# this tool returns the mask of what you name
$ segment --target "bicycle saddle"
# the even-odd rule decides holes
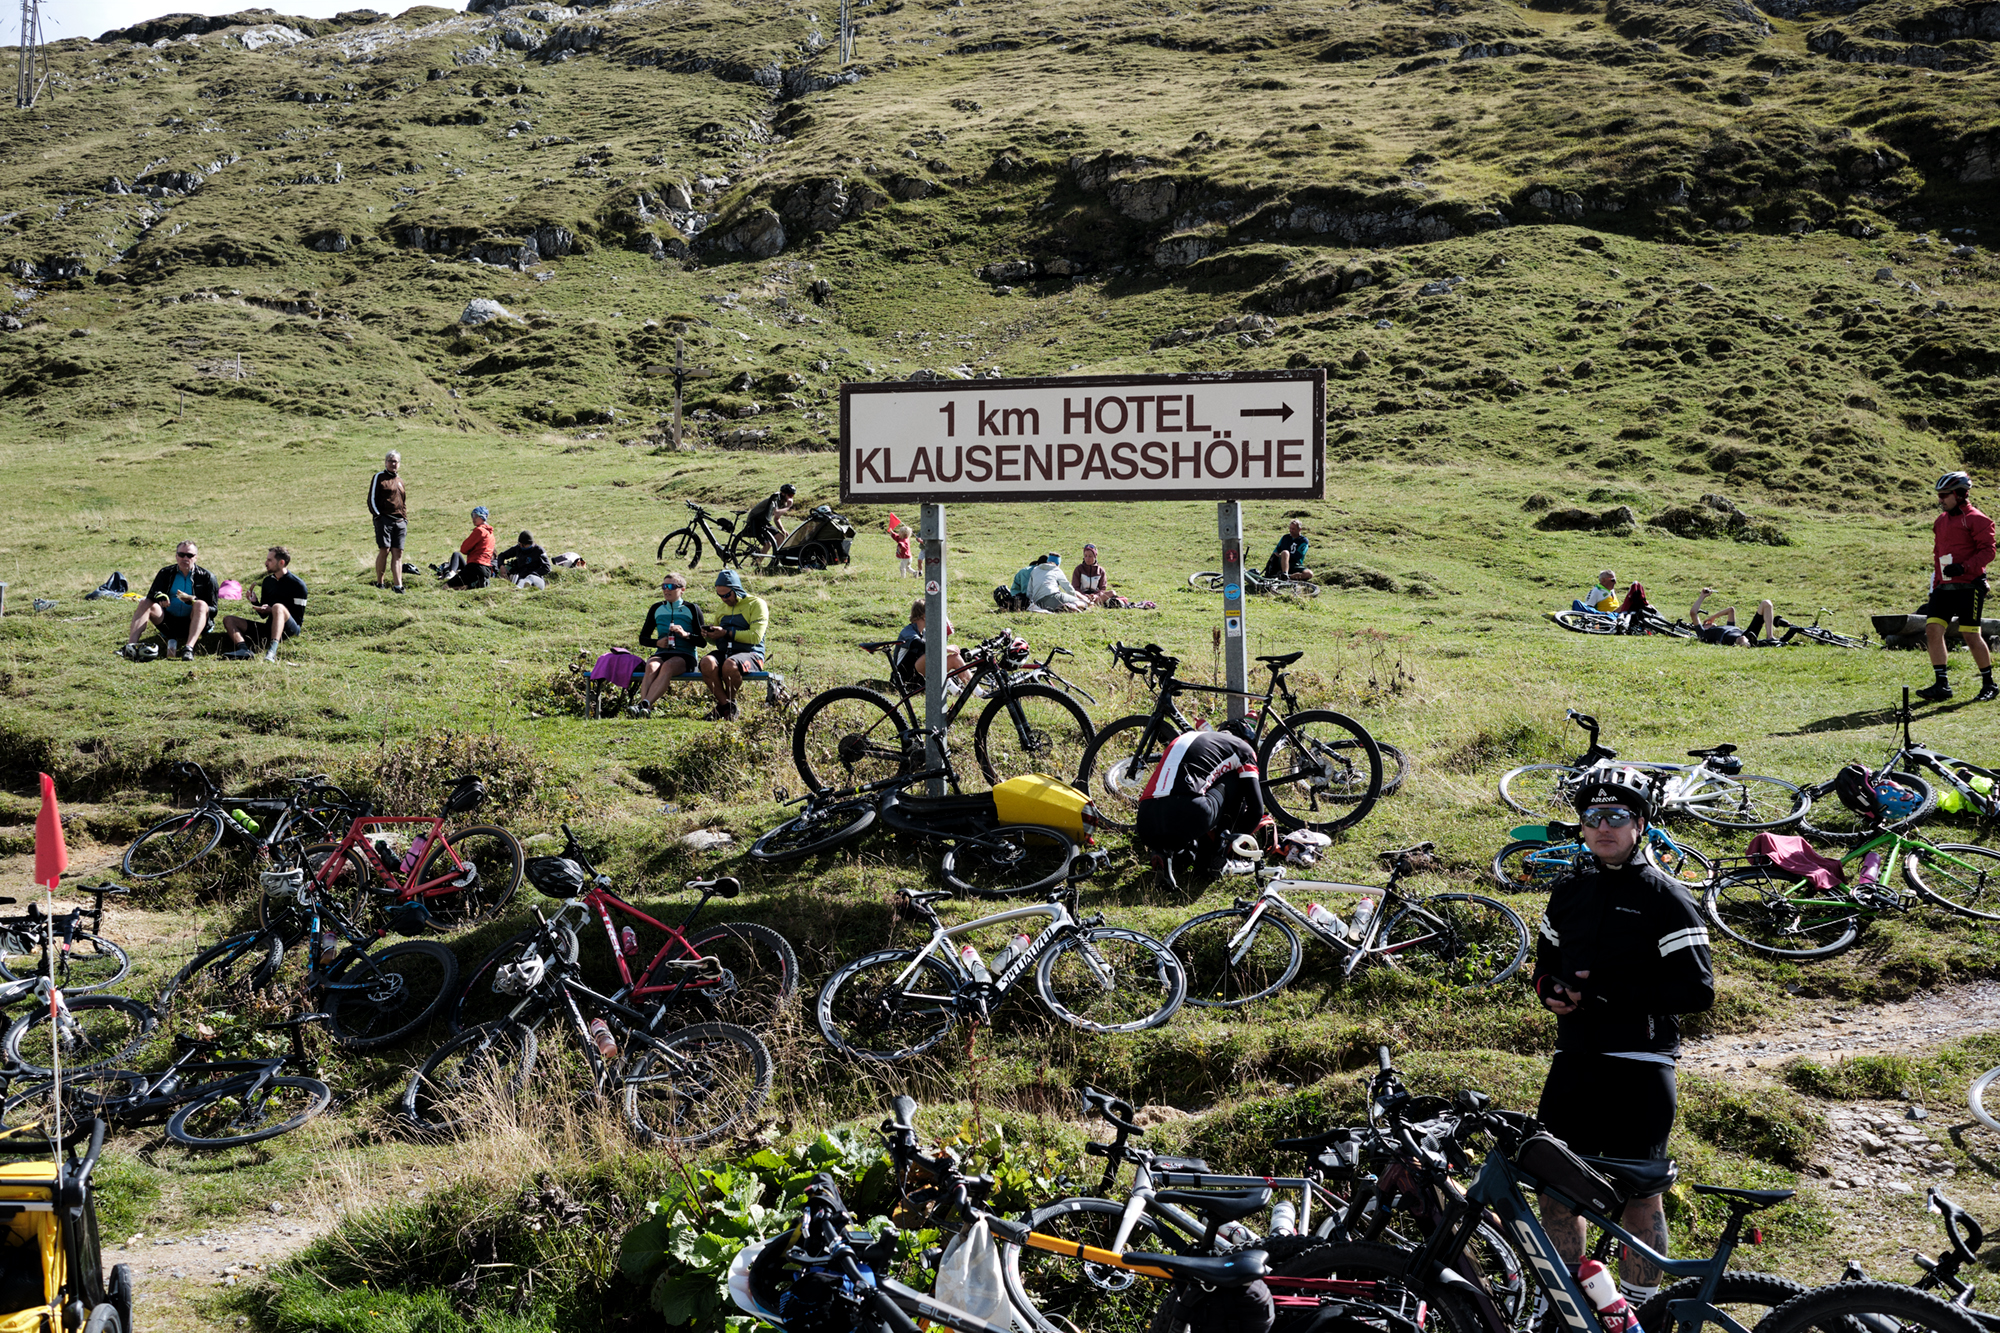
[[[0,905],[13,905],[17,904],[18,900],[12,897],[0,897]]]
[[[34,992],[40,979],[39,977],[28,977],[0,985],[0,1005],[10,1004],[25,997]]]
[[[1267,1185],[1254,1188],[1227,1192],[1176,1190],[1160,1190],[1154,1196],[1158,1202],[1179,1205],[1200,1213],[1211,1225],[1236,1220],[1267,1208],[1273,1191]]]
[[[870,641],[860,642],[856,646],[865,651],[872,653],[882,652],[896,647],[897,641],[891,640],[889,641]]]
[[[1692,1184],[1691,1188],[1697,1192],[1735,1199],[1759,1209],[1776,1205],[1792,1198],[1796,1192],[1791,1190],[1749,1190],[1703,1184]]]
[[[1224,1286],[1244,1285],[1262,1278],[1268,1271],[1268,1254],[1262,1249],[1245,1249],[1220,1257],[1185,1256],[1127,1251],[1123,1258],[1129,1263],[1159,1269],[1174,1277],[1188,1278],[1211,1285]]]
[[[1302,650],[1288,654],[1267,656],[1261,655],[1257,658],[1258,661],[1274,667],[1283,667],[1288,666],[1303,658],[1306,653]]]
[[[1671,1188],[1678,1176],[1677,1164],[1672,1161],[1586,1157],[1582,1159],[1613,1182],[1626,1199],[1654,1197]]]
[[[1151,1167],[1158,1172],[1212,1173],[1212,1168],[1204,1159],[1157,1155],[1152,1158]]]
[[[1271,1145],[1276,1151],[1314,1153],[1334,1143],[1344,1141],[1351,1137],[1361,1137],[1365,1132],[1351,1127],[1341,1127],[1310,1136],[1276,1140]]]
[[[1733,753],[1738,747],[1733,744],[1723,744],[1714,747],[1691,750],[1687,752],[1690,757],[1701,758],[1726,756]]]
[[[114,895],[127,894],[131,892],[130,886],[125,886],[107,883],[94,886],[78,886],[77,892],[99,895]]]
[[[913,905],[924,905],[937,900],[953,898],[955,894],[950,890],[935,890],[915,893],[904,892],[901,896]]]

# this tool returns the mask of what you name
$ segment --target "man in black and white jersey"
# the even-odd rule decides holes
[[[1541,929],[1534,969],[1535,994],[1557,1018],[1557,1046],[1536,1114],[1550,1132],[1582,1155],[1612,1158],[1664,1160],[1676,1113],[1675,1065],[1680,1049],[1680,1015],[1707,1011],[1715,1000],[1706,923],[1684,887],[1643,857],[1644,837],[1652,806],[1649,781],[1637,768],[1607,766],[1588,776],[1575,797],[1584,841],[1596,863],[1553,889]],[[1541,1196],[1540,1216],[1553,1244],[1573,1269],[1584,1257],[1585,1221],[1549,1196]],[[1630,1201],[1622,1218],[1626,1229],[1664,1254],[1669,1242],[1661,1200],[1656,1196]],[[1657,1292],[1661,1270],[1635,1253],[1621,1260],[1621,1287],[1636,1309]]]
[[[1167,884],[1174,883],[1173,858],[1193,852],[1195,870],[1211,874],[1224,868],[1228,858],[1227,842],[1236,835],[1251,834],[1261,849],[1275,842],[1275,821],[1265,810],[1256,753],[1248,739],[1249,724],[1233,720],[1218,730],[1190,730],[1173,739],[1142,790],[1134,827],[1136,839],[1153,853],[1154,869]]]

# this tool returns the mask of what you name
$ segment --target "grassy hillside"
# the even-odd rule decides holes
[[[814,987],[836,964],[896,937],[890,893],[932,879],[931,854],[882,839],[783,874],[677,843],[697,826],[754,837],[797,791],[783,714],[753,703],[740,726],[705,725],[691,693],[648,720],[582,721],[575,664],[633,636],[684,500],[741,509],[790,478],[809,502],[834,499],[837,384],[910,375],[1326,366],[1329,493],[1322,502],[1248,507],[1255,541],[1302,517],[1328,591],[1306,606],[1251,606],[1252,652],[1307,650],[1295,681],[1306,704],[1348,710],[1413,757],[1416,775],[1333,851],[1331,872],[1375,881],[1378,850],[1435,839],[1443,868],[1425,887],[1472,886],[1515,822],[1492,795],[1506,768],[1579,750],[1565,707],[1597,713],[1621,753],[1652,758],[1735,740],[1751,770],[1805,782],[1888,746],[1887,707],[1927,673],[1916,655],[1796,648],[1767,654],[1565,635],[1542,620],[1609,564],[1677,612],[1705,585],[1746,613],[1761,596],[1850,630],[1921,595],[1935,474],[2000,465],[1992,20],[1982,5],[1640,3],[863,5],[856,65],[835,64],[830,11],[665,0],[610,8],[162,22],[57,48],[52,88],[0,144],[0,451],[15,497],[0,551],[0,851],[25,871],[36,770],[58,776],[79,872],[91,873],[174,802],[167,764],[196,757],[233,791],[322,770],[414,811],[463,765],[490,774],[493,817],[531,838],[572,822],[642,904],[670,907],[688,876],[726,868],[748,886],[727,914],[783,928]],[[595,1121],[536,1121],[449,1149],[399,1142],[386,1106],[428,1041],[329,1066],[350,1099],[301,1141],[203,1164],[118,1141],[114,1233],[179,1231],[248,1217],[276,1193],[350,1215],[334,1241],[247,1304],[200,1290],[159,1320],[294,1329],[647,1326],[602,1248],[546,1238],[614,1235],[676,1168]],[[1352,1110],[1351,1071],[1390,1040],[1434,1091],[1465,1080],[1529,1101],[1553,1030],[1515,989],[1469,999],[1319,968],[1270,1005],[1118,1042],[1085,1042],[1023,1005],[921,1069],[854,1070],[802,1030],[780,1032],[771,1137],[863,1121],[896,1089],[1074,1155],[1067,1089],[1083,1079],[1197,1116],[1172,1134],[1247,1167],[1272,1137]],[[1102,723],[1149,702],[1106,668],[1109,641],[1157,641],[1209,673],[1218,606],[1183,581],[1216,558],[1208,505],[954,507],[951,576],[962,644],[1012,623],[1038,646],[1064,645]],[[308,633],[279,663],[128,664],[114,656],[131,604],[80,600],[114,567],[141,586],[188,535],[218,576],[244,578],[282,541],[313,590]],[[1722,997],[1704,1032],[1778,1033],[1831,1011],[2000,972],[1989,930],[1924,911],[1875,925],[1849,956],[1807,969],[1718,950]],[[1897,1064],[1854,1078],[1693,1075],[1679,1153],[1693,1178],[1813,1182],[1827,1099],[1901,1092]],[[773,606],[772,660],[798,694],[881,674],[852,644],[895,631],[916,584],[894,579],[885,510],[861,506],[852,567],[750,581]],[[454,550],[472,504],[590,562],[542,592],[375,591],[362,487],[385,448],[403,451],[418,563]],[[230,861],[147,894],[138,994],[253,910],[244,866]],[[998,618],[984,594],[1032,554],[1090,541],[1148,613]],[[1914,1201],[1811,1189],[1763,1265],[1829,1277],[1860,1219],[1876,1252],[1924,1235]],[[1161,933],[1237,889],[1161,894],[1119,840],[1085,907]],[[541,1295],[443,1267],[416,1237],[460,1234],[557,1275]],[[1927,713],[1918,737],[1969,757],[2000,752],[2000,712],[1964,704]],[[693,382],[697,448],[675,453],[661,437],[676,332],[713,375]],[[594,1210],[560,1228],[521,1192],[542,1170]],[[1916,1090],[1940,1106],[1978,1043],[1924,1063]],[[1974,1210],[1994,1202],[1977,1141],[1954,1147]],[[513,917],[450,943],[467,963],[522,924]],[[461,324],[474,298],[497,299],[512,317]],[[1705,495],[1746,511],[1736,541]]]

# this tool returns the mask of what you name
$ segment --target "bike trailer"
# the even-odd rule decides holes
[[[92,1178],[106,1127],[98,1120],[89,1122],[89,1147],[80,1154],[74,1139],[60,1156],[52,1156],[45,1126],[33,1125],[0,1133],[0,1155],[14,1160],[0,1161],[0,1333],[40,1333],[52,1329],[78,1330],[82,1333],[130,1333],[132,1289],[130,1270],[123,1264],[113,1268],[107,1283],[103,1269]]]
[[[795,569],[821,569],[832,565],[849,563],[851,546],[856,531],[844,518],[825,504],[813,508],[775,548],[772,558],[779,565]]]
[[[1057,829],[1079,843],[1086,840],[1086,825],[1096,822],[1089,798],[1066,781],[1040,774],[1028,774],[1007,779],[991,789],[995,810],[1000,823],[1034,825]]]

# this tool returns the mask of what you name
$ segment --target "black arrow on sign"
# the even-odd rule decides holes
[[[1279,408],[1241,409],[1239,415],[1243,417],[1278,417],[1282,420],[1288,420],[1295,413],[1288,403]]]

